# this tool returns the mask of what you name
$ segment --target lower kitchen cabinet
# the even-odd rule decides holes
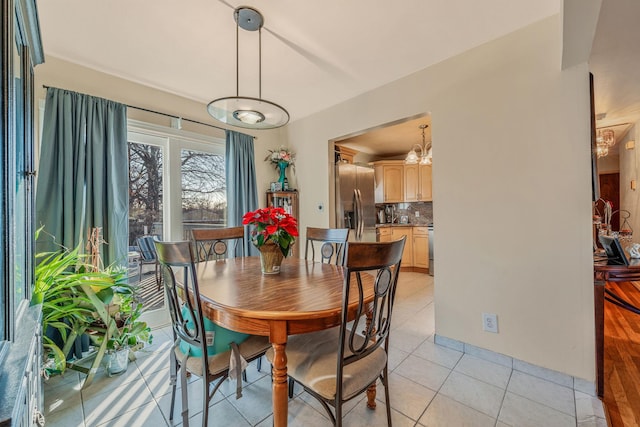
[[[393,240],[392,237],[391,227],[379,227],[377,230],[377,241],[380,242],[389,242]]]
[[[402,267],[413,267],[413,252],[412,227],[392,227],[392,236],[391,240],[394,241],[401,239],[404,235],[406,239],[402,259]]]
[[[382,242],[394,241],[406,236],[405,245],[402,260],[402,269],[411,268],[411,270],[420,271],[427,270],[429,266],[428,231],[428,227],[394,226],[385,226],[377,228],[377,241]]]
[[[428,227],[413,227],[413,266],[415,267],[428,269],[429,265],[428,233]]]

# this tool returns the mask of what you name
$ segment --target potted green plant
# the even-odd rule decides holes
[[[116,323],[118,329],[118,333],[110,336],[105,336],[101,339],[107,339],[106,344],[107,353],[105,357],[105,365],[108,375],[110,376],[119,374],[127,370],[129,360],[133,358],[133,353],[143,347],[145,343],[149,345],[152,341],[151,330],[145,322],[139,320],[142,313],[142,304],[136,301],[133,294],[129,293],[115,296],[120,298],[118,302],[119,308],[113,317]]]
[[[64,372],[67,358],[77,338],[83,335],[89,325],[99,316],[106,319],[110,316],[107,311],[102,309],[113,299],[115,285],[122,284],[122,273],[110,269],[102,271],[88,271],[85,262],[85,256],[80,253],[80,247],[70,250],[64,248],[61,252],[51,253],[40,253],[36,255],[35,281],[31,301],[31,305],[42,304],[43,343],[46,369],[52,372]]]
[[[77,339],[87,333],[98,349],[96,356],[97,364],[107,351],[107,345],[110,340],[128,341],[133,334],[140,343],[151,342],[150,330],[144,322],[139,322],[142,306],[134,303],[134,290],[127,282],[126,269],[118,267],[100,268],[95,254],[82,254],[80,244],[74,250],[63,248],[57,252],[40,253],[36,255],[35,284],[30,304],[42,304],[43,322],[43,343],[44,369],[49,373],[63,373],[65,369],[70,367],[89,374],[89,384],[95,370],[76,366],[73,359],[69,362],[68,357]],[[127,338],[120,338],[123,333]]]

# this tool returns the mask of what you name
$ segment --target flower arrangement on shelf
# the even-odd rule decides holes
[[[260,208],[255,211],[247,212],[243,217],[242,225],[253,225],[254,227],[251,233],[251,238],[254,245],[260,249],[263,245],[271,243],[278,245],[284,257],[288,255],[296,237],[298,236],[297,220],[282,208],[278,207],[271,207],[267,208]]]
[[[276,169],[278,169],[281,163],[285,163],[287,166],[291,166],[295,170],[295,154],[291,152],[289,148],[281,146],[276,150],[268,150],[268,153],[264,160],[269,161],[274,164]]]

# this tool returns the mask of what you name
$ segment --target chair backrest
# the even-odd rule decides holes
[[[192,234],[196,247],[197,261],[205,261],[211,259],[223,259],[231,256],[236,257],[243,254],[244,228],[242,225],[235,227],[210,229],[193,229]],[[228,249],[231,245],[231,250]]]
[[[169,312],[171,316],[174,338],[178,338],[189,344],[200,348],[203,362],[203,368],[202,372],[206,372],[207,360],[207,354],[204,319],[197,278],[195,272],[195,252],[191,242],[187,241],[171,242],[163,242],[155,241],[155,247],[163,276],[163,281],[168,301]],[[182,269],[183,277],[180,283],[176,280],[175,271]],[[182,298],[179,296],[182,291]]]
[[[321,258],[321,262],[330,264],[332,263],[342,265],[344,258],[344,250],[348,239],[349,229],[345,228],[337,229],[332,229],[307,227],[306,232],[306,236],[305,259],[311,260],[315,260],[315,252],[318,247]]]
[[[157,239],[155,236],[145,236],[137,238],[137,244],[140,251],[141,257],[143,260],[148,261],[156,260],[157,258],[156,250],[154,244]]]
[[[343,315],[340,331],[340,340],[342,344],[339,348],[338,378],[342,378],[342,370],[344,366],[361,359],[372,353],[375,349],[384,344],[386,350],[388,350],[388,340],[397,283],[400,270],[400,265],[406,237],[396,241],[375,243],[351,242],[347,244],[345,264],[346,269],[343,293]],[[369,304],[365,304],[362,278],[364,274],[374,275],[374,300]],[[351,292],[356,292],[358,306],[354,324],[350,326],[348,309],[349,301],[353,299]],[[371,313],[371,321],[363,325],[364,316],[369,309]]]

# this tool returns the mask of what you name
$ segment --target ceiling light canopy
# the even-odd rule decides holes
[[[427,124],[423,124],[418,127],[422,130],[422,145],[418,144],[414,144],[412,148],[405,159],[405,164],[411,164],[432,165],[432,151],[431,142],[427,143],[425,137],[425,130],[428,126]],[[416,147],[420,152],[420,156],[419,157],[416,151]]]
[[[210,115],[223,123],[238,127],[254,129],[271,129],[283,126],[289,122],[289,114],[284,108],[274,103],[261,98],[261,30],[265,21],[260,12],[252,7],[240,6],[234,10],[234,18],[236,22],[236,96],[225,97],[216,99],[208,104],[207,109]],[[258,31],[259,39],[259,91],[258,98],[239,96],[239,46],[238,38],[239,28],[249,31]]]

